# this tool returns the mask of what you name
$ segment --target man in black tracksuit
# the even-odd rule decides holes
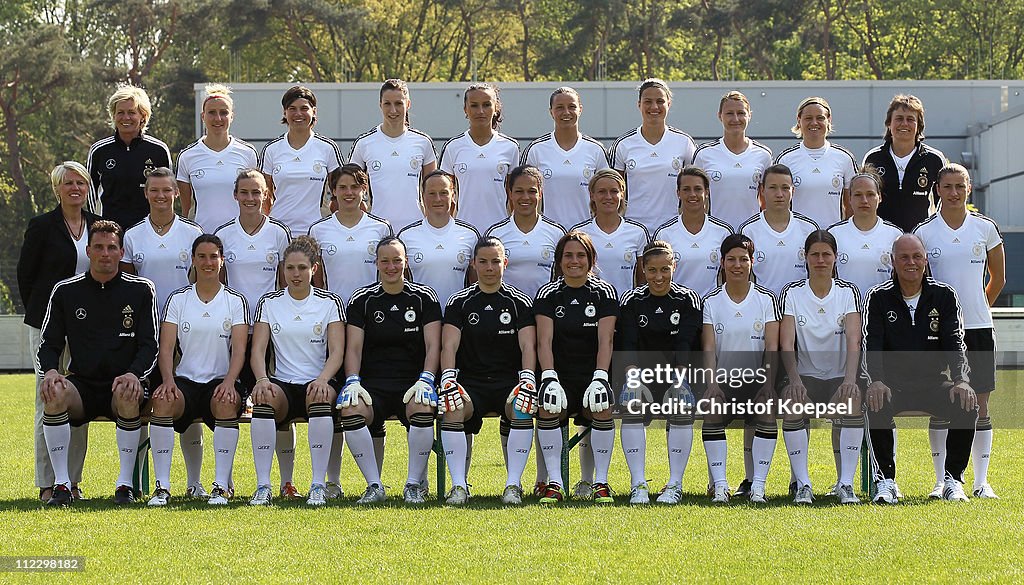
[[[927,255],[920,239],[914,235],[903,235],[893,243],[893,280],[872,288],[865,301],[863,356],[868,385],[866,394],[872,453],[876,469],[877,491],[876,502],[896,503],[900,494],[895,482],[893,415],[901,411],[923,411],[952,422],[947,439],[946,478],[942,498],[949,500],[966,500],[962,487],[962,475],[969,459],[977,415],[975,394],[969,383],[969,372],[960,307],[953,288],[926,275]]]
[[[67,468],[67,449],[72,424],[78,426],[102,416],[117,420],[117,438],[121,467],[115,494],[115,503],[133,502],[132,475],[141,427],[140,410],[145,398],[142,380],[153,370],[157,355],[157,320],[154,284],[147,279],[122,273],[118,266],[123,254],[120,229],[115,222],[100,220],[90,225],[87,251],[91,268],[84,273],[57,283],[52,293],[42,327],[38,356],[43,379],[40,390],[44,406],[43,430],[55,477],[53,495],[47,504],[65,506],[72,503]],[[70,352],[67,377],[60,375],[58,368],[66,344]]]

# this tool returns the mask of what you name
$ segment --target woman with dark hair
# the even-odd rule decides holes
[[[252,444],[257,478],[257,488],[249,505],[271,505],[270,475],[278,429],[289,424],[296,418],[305,417],[308,421],[308,438],[311,456],[312,478],[307,505],[324,506],[329,496],[325,481],[334,433],[333,408],[339,385],[334,377],[342,365],[345,343],[345,313],[342,300],[335,294],[312,286],[312,278],[319,266],[319,246],[313,238],[301,235],[286,247],[283,261],[286,289],[265,294],[257,305],[252,344],[251,365],[257,380],[253,390]],[[275,368],[273,377],[269,377],[266,356],[269,343],[273,344]]]
[[[783,315],[780,330],[780,345],[789,382],[780,397],[795,404],[832,404],[835,408],[835,427],[839,429],[840,462],[837,471],[839,482],[831,492],[843,505],[860,503],[852,487],[864,432],[861,393],[858,383],[860,358],[861,322],[859,292],[853,284],[834,277],[838,250],[836,240],[828,231],[818,230],[809,234],[804,245],[808,277],[791,283],[782,290],[781,303]],[[808,417],[797,414],[785,414],[783,432],[791,466],[797,482],[793,503],[808,504],[814,500],[808,468]]]
[[[42,379],[36,349],[39,345],[41,329],[51,293],[57,282],[88,270],[89,260],[86,252],[89,226],[100,217],[83,209],[91,192],[89,173],[83,165],[74,161],[65,161],[55,166],[50,175],[52,189],[58,204],[52,211],[29,219],[17,266],[17,282],[28,328],[36,375],[34,431],[35,465],[35,481],[41,501],[46,502],[52,494],[54,476],[43,435],[43,405],[39,392]],[[88,424],[72,428],[69,458],[72,494],[76,500],[82,497],[79,487],[88,439]]]
[[[613,503],[607,476],[614,444],[615,425],[611,415],[612,395],[608,374],[611,362],[615,325],[619,310],[613,287],[592,273],[598,256],[591,240],[584,232],[573,231],[560,238],[555,249],[555,280],[539,289],[535,303],[538,363],[542,370],[540,388],[542,409],[538,412],[537,433],[547,469],[548,481],[540,503],[557,504],[564,499],[561,468],[562,428],[567,426],[569,415],[580,414],[592,421],[591,443],[594,455],[595,473],[592,495],[596,503]]]
[[[504,202],[506,198],[503,186],[510,171],[519,162],[520,154],[518,144],[516,140],[497,131],[502,119],[502,105],[498,88],[490,83],[473,83],[464,91],[464,111],[469,123],[469,129],[447,141],[442,147],[439,159],[439,168],[457,177],[463,197],[460,203],[460,217],[478,230],[483,230],[501,220],[506,214]]]
[[[441,309],[434,293],[429,287],[406,280],[407,253],[402,241],[395,237],[386,237],[376,245],[376,264],[380,280],[354,291],[348,306],[349,321],[344,369],[347,377],[337,401],[348,447],[368,485],[358,504],[382,503],[386,495],[374,454],[373,435],[382,436],[386,418],[397,416],[408,431],[408,474],[403,492],[405,503],[423,504],[427,493],[425,475],[433,443],[437,400],[435,381],[441,346]]]
[[[261,152],[260,159],[269,190],[268,202],[273,206],[272,213],[275,218],[283,223],[295,234],[304,234],[308,232],[310,225],[321,218],[326,180],[328,173],[343,165],[344,161],[340,150],[333,140],[314,131],[317,118],[317,98],[311,90],[302,86],[293,86],[286,91],[282,98],[283,116],[280,122],[288,126],[287,133],[267,143]]]
[[[415,197],[421,187],[421,180],[437,167],[433,143],[429,136],[409,126],[409,110],[411,103],[408,85],[400,79],[388,79],[382,84],[379,94],[382,123],[358,137],[353,144],[350,155],[350,163],[360,166],[368,173],[370,187],[367,191],[372,212],[400,228],[419,219]]]
[[[149,506],[165,506],[171,501],[170,473],[175,431],[183,433],[200,418],[213,430],[216,473],[208,504],[224,506],[233,495],[231,475],[238,438],[238,419],[244,404],[238,378],[244,361],[249,326],[247,303],[242,295],[222,285],[220,279],[224,263],[223,244],[217,236],[203,233],[191,245],[192,264],[195,268],[195,282],[172,293],[168,300],[161,327],[158,363],[163,381],[152,393],[151,442],[157,486]],[[180,347],[180,361],[174,365],[175,353]]]

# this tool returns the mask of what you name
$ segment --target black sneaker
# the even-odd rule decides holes
[[[116,488],[113,501],[117,505],[126,505],[135,503],[136,499],[134,490],[131,486],[121,485]]]
[[[70,489],[65,484],[58,484],[53,487],[51,497],[47,500],[46,505],[52,507],[68,507],[72,505],[74,501],[74,498]]]
[[[795,497],[799,489],[798,483],[795,481],[789,484],[789,489],[788,487],[790,497]]]
[[[753,485],[751,480],[744,479],[735,490],[732,495],[741,498],[749,498],[751,491]]]

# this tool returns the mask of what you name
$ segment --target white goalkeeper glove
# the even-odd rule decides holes
[[[637,400],[642,404],[648,404],[653,402],[653,395],[647,386],[641,383],[634,383],[635,387],[631,388],[629,381],[623,385],[620,394],[619,405],[623,408],[628,408],[629,403]]]
[[[567,408],[567,399],[565,391],[559,382],[556,370],[543,370],[541,378],[541,389],[543,405],[544,410],[551,414],[560,414],[563,410]]]
[[[583,394],[583,407],[588,409],[593,413],[599,413],[610,408],[612,397],[611,388],[608,379],[608,375],[607,371],[598,369],[594,371],[593,380]]]
[[[403,398],[404,403],[408,404],[413,400],[416,404],[427,405],[433,407],[437,407],[437,395],[434,388],[434,373],[427,371],[423,371],[416,382],[408,389]]]
[[[351,375],[346,378],[345,384],[340,392],[336,401],[336,409],[340,410],[343,408],[357,406],[360,399],[367,407],[373,403],[369,393],[361,384],[361,378],[357,375]]]
[[[458,383],[457,379],[458,369],[445,369],[442,373],[440,387],[439,385],[438,413],[442,415],[449,411],[459,411],[463,409],[468,396],[464,388]]]
[[[529,370],[521,370],[519,373],[519,383],[514,387],[507,400],[507,404],[512,404],[514,409],[522,414],[531,415],[535,414],[538,409],[537,398],[538,398],[535,375],[533,371]]]

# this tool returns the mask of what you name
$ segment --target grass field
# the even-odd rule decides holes
[[[0,407],[12,422],[0,428],[0,527],[2,556],[84,556],[86,569],[80,573],[0,573],[0,583],[47,583],[73,581],[129,583],[144,579],[154,582],[220,583],[247,580],[262,582],[561,582],[799,582],[1021,582],[1024,578],[1024,554],[1019,543],[1024,522],[1024,502],[1018,481],[1024,468],[1023,430],[996,429],[991,481],[1003,499],[957,504],[925,500],[933,481],[925,431],[915,429],[899,435],[899,482],[908,499],[897,507],[868,505],[840,507],[824,496],[809,507],[794,507],[785,495],[789,463],[780,437],[769,485],[770,504],[756,507],[742,501],[714,508],[702,494],[707,466],[698,438],[685,477],[686,500],[680,506],[630,508],[622,495],[615,506],[598,508],[586,502],[571,502],[554,509],[539,507],[531,497],[522,508],[503,508],[497,499],[505,481],[495,422],[489,420],[477,442],[471,477],[475,495],[468,508],[452,509],[432,504],[413,510],[394,499],[379,508],[357,508],[353,501],[365,486],[347,451],[343,465],[344,502],[319,509],[278,501],[274,508],[249,508],[245,496],[223,509],[177,499],[166,509],[114,508],[110,500],[117,469],[113,424],[93,424],[84,485],[89,499],[67,510],[44,510],[34,497],[31,432],[33,382],[30,375],[0,375]],[[391,427],[384,475],[392,496],[400,495],[406,464],[404,435],[398,425]],[[818,494],[834,479],[827,427],[813,432],[811,476]],[[654,489],[667,477],[663,431],[652,427],[649,433],[648,474]],[[247,427],[243,427],[236,464],[236,482],[247,497],[255,481]],[[304,488],[310,480],[303,425],[297,439],[296,483]],[[628,491],[628,471],[617,444],[610,484],[621,493]],[[730,431],[729,479],[734,485],[742,473],[738,431]],[[1001,388],[1020,388],[1024,372],[1000,372]],[[212,436],[207,433],[204,481],[208,487],[213,475]],[[184,480],[183,464],[177,447],[171,476],[179,489]],[[532,482],[532,460],[524,481]]]

